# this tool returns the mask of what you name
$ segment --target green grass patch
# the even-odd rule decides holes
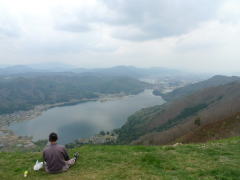
[[[171,179],[183,180],[187,179],[191,180],[200,179],[213,180],[217,179],[222,180],[238,180],[240,176],[240,137],[233,138],[201,144],[196,144],[180,145],[175,147],[171,146],[122,146],[106,145],[101,146],[87,145],[82,147],[69,150],[70,155],[77,151],[80,152],[80,157],[77,163],[67,172],[53,175],[45,173],[44,171],[35,172],[32,168],[36,160],[41,160],[41,152],[0,152],[0,180],[16,179],[55,179],[59,180],[86,179],[105,179],[109,180],[128,179],[136,180],[137,179],[153,179],[173,180]],[[23,174],[25,170],[29,171],[28,177],[24,178]]]

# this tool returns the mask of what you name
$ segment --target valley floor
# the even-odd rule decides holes
[[[181,180],[190,179],[216,179],[237,180],[240,176],[240,137],[235,137],[233,138],[201,144],[192,144],[173,146],[120,146],[87,145],[82,147],[69,150],[71,155],[76,151],[80,151],[80,157],[75,166],[65,173],[53,175],[47,174],[44,171],[34,172],[32,168],[36,160],[41,160],[41,152],[0,152],[0,179],[4,180],[13,179],[24,179],[23,174],[26,169],[30,172],[26,179],[54,179],[58,180],[91,179],[107,179],[111,180],[118,179],[130,179],[134,180],[139,179],[159,179],[168,180],[177,179]]]

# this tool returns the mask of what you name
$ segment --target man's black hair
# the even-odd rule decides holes
[[[58,135],[54,132],[52,132],[51,134],[50,132],[49,139],[50,142],[54,142],[58,140]]]

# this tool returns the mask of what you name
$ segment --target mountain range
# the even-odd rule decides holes
[[[117,66],[106,68],[77,68],[73,66],[69,65],[59,64],[38,64],[34,65],[22,65],[8,66],[0,67],[0,76],[41,76],[47,74],[60,74],[69,75],[76,74],[86,76],[86,75],[103,76],[126,76],[134,78],[147,78],[145,77],[152,78],[175,77],[179,78],[182,77],[185,79],[203,79],[209,76],[204,74],[197,74],[189,73],[174,69],[160,67],[144,68],[140,68],[132,66]]]

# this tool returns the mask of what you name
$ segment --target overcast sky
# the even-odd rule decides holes
[[[108,67],[118,65],[132,65],[142,67],[158,66],[185,69],[193,71],[209,72],[231,72],[240,71],[240,0],[37,0],[0,0],[0,64],[28,64],[54,62],[73,64],[79,67]]]

